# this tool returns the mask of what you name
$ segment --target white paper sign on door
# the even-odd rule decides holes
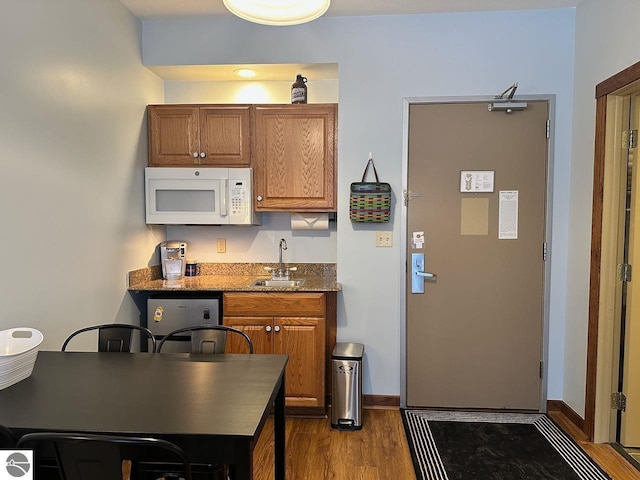
[[[499,239],[518,239],[518,190],[513,190],[511,191],[499,191]]]
[[[494,171],[461,171],[460,180],[460,193],[478,193],[482,192],[486,193],[494,191]]]
[[[412,247],[415,249],[422,249],[425,241],[424,236],[424,231],[416,231],[412,233]]]

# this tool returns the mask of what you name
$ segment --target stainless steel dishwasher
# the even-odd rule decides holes
[[[182,297],[168,296],[166,297],[150,297],[147,301],[147,326],[152,332],[158,341],[171,332],[180,328],[201,325],[220,325],[221,313],[221,296],[197,297]],[[191,345],[189,341],[191,337],[185,336],[174,342],[167,342],[162,351],[167,352],[189,352]]]

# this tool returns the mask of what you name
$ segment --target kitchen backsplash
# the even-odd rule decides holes
[[[269,276],[268,272],[263,267],[268,267],[277,268],[278,263],[208,263],[199,263],[201,276]],[[337,275],[337,267],[335,263],[284,263],[288,267],[297,266],[296,277],[308,277],[317,276],[335,279]],[[159,265],[155,265],[150,267],[139,269],[129,272],[129,284],[132,285],[143,283],[147,281],[159,279],[163,276]]]

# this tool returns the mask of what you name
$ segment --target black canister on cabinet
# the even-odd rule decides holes
[[[291,91],[291,104],[307,104],[307,85],[306,87],[307,78],[302,76],[301,74],[297,74],[296,81],[292,84]]]

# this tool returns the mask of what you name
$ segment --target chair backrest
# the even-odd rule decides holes
[[[6,427],[0,424],[0,448],[9,449],[15,447],[16,439],[12,432]]]
[[[191,338],[191,353],[202,354],[202,353],[215,354],[224,353],[226,344],[227,333],[240,335],[246,342],[250,353],[253,353],[253,345],[249,336],[241,330],[226,326],[220,325],[200,325],[182,328],[172,331],[160,340],[156,351],[160,353],[164,344],[168,341],[175,341],[185,334],[190,334]]]
[[[73,332],[65,341],[62,346],[61,350],[65,351],[70,341],[76,336],[89,331],[98,330],[98,352],[131,352],[132,337],[133,331],[139,331],[141,336],[146,337],[151,343],[151,352],[156,352],[156,340],[152,333],[149,329],[140,326],[128,324],[105,324],[86,327]]]
[[[182,477],[186,480],[191,480],[191,467],[185,452],[173,443],[161,439],[107,435],[98,435],[78,433],[43,432],[27,434],[19,439],[16,448],[30,448],[34,450],[34,463],[37,470],[39,462],[47,463],[47,456],[53,455],[62,480],[115,480],[123,478],[123,462],[130,462],[132,475],[131,480],[138,478],[146,478],[144,467],[147,461],[153,467],[152,472],[160,472],[159,477],[172,478]]]

